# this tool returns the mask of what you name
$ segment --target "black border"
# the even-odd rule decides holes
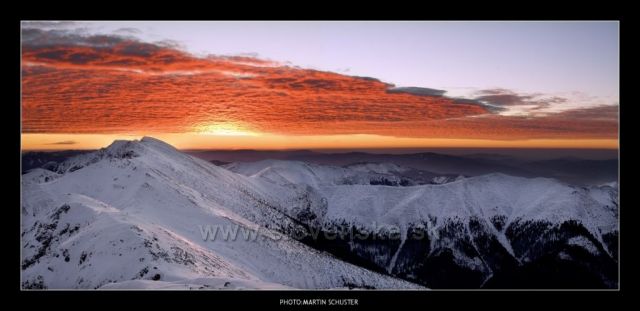
[[[92,308],[105,307],[109,305],[126,307],[135,305],[146,306],[177,306],[184,307],[199,303],[204,308],[218,309],[223,306],[237,308],[248,306],[289,309],[294,307],[282,307],[279,303],[281,298],[305,299],[324,298],[328,299],[357,298],[359,308],[392,308],[413,306],[417,309],[437,308],[441,304],[449,308],[458,308],[466,304],[470,307],[480,306],[513,308],[570,306],[575,307],[605,307],[612,308],[622,303],[622,298],[633,298],[631,292],[636,282],[635,260],[631,260],[634,229],[636,205],[620,196],[620,290],[604,291],[491,291],[474,290],[470,291],[307,291],[215,291],[197,292],[155,291],[21,291],[19,266],[20,256],[20,211],[17,207],[20,203],[20,74],[20,20],[54,19],[107,20],[112,17],[97,17],[95,13],[98,8],[85,7],[76,7],[80,12],[84,8],[91,9],[90,18],[83,13],[67,16],[34,13],[30,10],[22,10],[5,29],[10,29],[10,37],[14,40],[13,53],[5,57],[13,61],[8,78],[4,84],[13,86],[12,103],[4,104],[5,130],[3,136],[12,138],[10,146],[1,153],[7,160],[1,163],[12,163],[5,169],[3,194],[11,194],[11,203],[4,204],[5,216],[9,210],[11,216],[5,218],[6,241],[15,237],[18,241],[9,248],[14,254],[1,256],[12,277],[1,282],[11,290],[5,297],[15,298],[24,307],[30,308],[41,303],[43,307]],[[620,9],[615,13],[610,12],[611,8],[598,9],[598,17],[566,18],[561,10],[556,10],[558,4],[550,5],[536,3],[531,5],[544,12],[547,19],[524,17],[522,11],[505,20],[592,20],[620,20],[620,47],[621,103],[627,94],[623,90],[630,89],[630,78],[623,79],[624,74],[631,74],[626,64],[638,53],[629,53],[631,38],[630,19],[622,16]],[[416,20],[444,20],[433,16],[433,11],[441,13],[439,6],[420,8],[416,5],[384,4],[401,8],[387,9],[380,4],[368,3],[391,15],[391,20],[397,20],[397,11],[402,11],[403,19]],[[636,104],[620,105],[620,163],[632,164],[634,158],[621,155],[625,152],[630,153],[632,144],[623,140],[631,137],[624,133],[623,127],[630,125],[631,108]],[[620,169],[620,189],[633,189],[633,173]],[[192,5],[188,9],[198,16],[194,19],[228,19],[217,16],[221,13],[205,13]],[[289,8],[293,10],[313,11],[315,6],[326,6],[321,3],[304,5],[299,3]],[[478,12],[470,13],[460,12],[454,20],[477,20]],[[358,20],[344,12],[342,6],[325,5],[342,15],[339,19]],[[495,11],[481,16],[488,19],[497,20]],[[127,12],[119,11],[127,19],[141,19]],[[237,16],[241,20],[255,19],[264,20],[264,16],[253,17]],[[366,20],[389,20],[389,16],[381,18],[374,15]],[[167,19],[160,14],[150,19]],[[574,7],[570,7],[563,12],[573,12]],[[580,5],[600,6],[601,5],[584,3]],[[449,8],[455,12],[460,8]],[[5,53],[12,49],[2,49]],[[523,9],[530,5],[523,4]]]

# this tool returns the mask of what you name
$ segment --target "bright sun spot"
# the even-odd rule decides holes
[[[208,135],[227,136],[259,136],[260,134],[251,130],[246,127],[234,122],[217,122],[215,123],[211,123],[199,125],[195,126],[195,131],[199,133]]]

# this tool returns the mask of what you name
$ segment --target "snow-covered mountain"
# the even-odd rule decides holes
[[[401,166],[391,163],[376,163],[366,162],[340,166],[322,165],[297,161],[268,159],[252,162],[236,162],[224,165],[223,167],[240,174],[251,177],[259,177],[280,185],[291,184],[307,184],[315,189],[329,185],[375,185],[398,186],[410,186],[426,184],[442,184],[464,178],[464,176],[448,174],[437,174],[430,172]]]
[[[140,141],[116,141],[106,149],[72,158],[59,165],[56,172],[37,169],[23,175],[22,204],[22,283],[25,288],[337,288],[347,287],[418,288],[414,284],[364,269],[285,237],[269,227],[286,227],[308,193],[295,187],[281,187],[266,181],[249,178],[179,152],[163,142],[150,138],[144,138]],[[237,239],[211,239],[211,228],[239,231]],[[253,237],[245,238],[245,232],[259,232]]]
[[[322,239],[306,240],[309,245],[330,251],[342,258],[432,287],[576,287],[617,287],[618,196],[617,183],[591,187],[572,186],[550,178],[523,178],[497,173],[467,178],[452,178],[440,185],[427,184],[409,187],[392,187],[352,183],[319,182],[341,180],[345,173],[331,166],[309,165],[301,162],[283,161],[261,161],[252,163],[231,163],[227,168],[258,180],[265,180],[283,185],[309,185],[328,203],[321,230],[369,234],[365,239],[346,238],[327,241]],[[372,171],[394,174],[403,171],[397,168],[391,169],[368,165]],[[366,172],[367,166],[360,165],[357,170]],[[560,267],[563,273],[552,272]]]
[[[23,288],[359,288],[544,287],[617,287],[618,197],[617,184],[583,188],[544,178],[531,179],[495,174],[464,178],[453,175],[434,176],[391,163],[363,163],[340,167],[279,160],[224,164],[223,168],[182,153],[160,141],[146,137],[139,141],[117,141],[103,150],[74,157],[49,170],[36,169],[22,175],[22,272]],[[238,239],[220,239],[221,234],[238,232]],[[203,239],[216,233],[217,239]]]

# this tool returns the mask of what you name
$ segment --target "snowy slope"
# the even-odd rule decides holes
[[[297,184],[306,184],[316,189],[331,185],[380,185],[405,186],[424,184],[441,184],[453,181],[463,177],[456,175],[444,175],[405,167],[390,163],[356,163],[342,167],[338,166],[322,165],[298,161],[278,160],[271,159],[252,162],[236,162],[224,165],[223,167],[237,173],[254,178],[263,179],[280,185]]]
[[[326,166],[296,161],[274,160],[263,160],[255,162],[241,162],[231,163],[224,166],[227,169],[240,174],[258,179],[263,179],[280,185],[293,184],[305,184],[317,189],[323,186],[331,185],[358,184],[368,185],[378,180],[387,179],[396,183],[400,183],[400,178],[389,173],[388,170],[382,169],[379,171],[364,169],[356,169],[333,166]]]
[[[73,157],[50,170],[34,169],[22,176],[22,279],[24,288],[151,288],[160,289],[341,288],[416,288],[415,283],[436,288],[495,286],[511,286],[510,274],[525,280],[533,278],[527,273],[554,281],[554,273],[536,270],[542,267],[551,271],[569,271],[569,276],[588,275],[594,286],[615,287],[617,283],[618,184],[587,187],[572,186],[553,179],[515,177],[497,173],[467,178],[455,175],[437,175],[388,163],[359,163],[344,167],[319,165],[296,161],[269,160],[230,164],[220,167],[185,154],[156,139],[146,137],[139,141],[116,141],[107,148]],[[337,228],[374,233],[366,239],[340,238],[295,241],[290,236],[300,232],[300,225],[326,234]],[[212,228],[221,230],[217,239],[204,239]],[[222,239],[224,232],[238,232],[237,239]],[[421,232],[424,237],[416,241],[410,237]],[[392,228],[398,228],[398,238],[392,238]]]
[[[172,290],[179,290],[210,289],[227,290],[250,289],[257,289],[290,290],[294,288],[283,286],[278,284],[247,280],[243,279],[221,278],[210,278],[202,278],[188,279],[172,282],[147,280],[139,279],[113,283],[109,283],[99,288],[101,289],[108,290],[135,289]]]
[[[573,186],[548,178],[530,178],[518,177],[497,173],[468,178],[462,178],[440,185],[420,185],[409,187],[389,187],[381,185],[371,185],[367,182],[350,184],[339,182],[356,175],[353,171],[365,174],[402,172],[409,169],[392,164],[369,163],[353,165],[346,168],[313,164],[295,161],[271,160],[232,163],[224,166],[230,170],[253,178],[283,185],[293,185],[306,184],[312,186],[328,199],[328,212],[326,216],[330,219],[343,219],[364,224],[375,222],[403,225],[422,220],[428,220],[429,216],[441,219],[454,217],[467,218],[474,216],[489,218],[496,216],[504,216],[508,219],[547,220],[559,223],[569,219],[580,219],[594,232],[608,232],[617,229],[617,210],[601,208],[617,200],[617,191],[609,185],[588,188]]]
[[[345,219],[362,223],[378,222],[400,224],[406,224],[420,220],[427,220],[427,216],[443,219],[455,217],[466,218],[477,216],[484,218],[491,218],[497,215],[507,216],[508,221],[519,218],[531,220],[543,219],[558,223],[570,219],[580,219],[594,232],[601,230],[605,232],[617,229],[610,226],[617,223],[616,215],[613,211],[602,208],[602,204],[613,201],[607,190],[597,187],[589,189],[567,185],[551,179],[541,178],[532,179],[512,176],[497,173],[468,178],[455,182],[439,185],[423,185],[411,187],[361,186],[357,185],[325,187],[322,192],[327,196],[329,203],[327,217]]]
[[[285,237],[264,226],[285,226],[300,212],[310,208],[315,213],[323,213],[321,204],[309,201],[309,194],[304,187],[283,187],[268,181],[243,176],[181,153],[161,141],[146,137],[139,141],[116,141],[106,149],[72,158],[58,166],[57,173],[35,170],[23,175],[22,204],[22,280],[24,288],[196,288],[198,284],[205,288],[340,288],[350,286],[373,286],[377,288],[416,288],[413,284],[363,269]],[[253,240],[243,238],[204,240],[202,228],[207,226],[261,230],[265,235]]]
[[[426,270],[427,278],[439,269],[426,267],[425,258],[435,258],[432,267],[450,260],[465,273],[478,272],[478,285],[486,282],[503,266],[528,264],[554,253],[567,260],[565,248],[579,247],[593,255],[593,262],[607,261],[611,267],[617,262],[618,204],[618,190],[610,185],[587,187],[572,186],[550,178],[523,178],[497,173],[467,178],[454,178],[442,184],[431,184],[406,187],[328,182],[338,180],[345,172],[331,166],[311,165],[293,161],[260,161],[252,163],[236,163],[228,165],[229,169],[254,178],[284,185],[310,184],[327,203],[326,213],[322,215],[324,229],[330,229],[354,227],[369,232],[381,229],[399,229],[399,241],[361,241],[349,240],[344,243],[359,259],[365,259],[392,274],[404,275],[409,279],[416,279],[415,270]],[[397,173],[402,168],[389,165],[360,164],[346,171]],[[406,243],[408,232],[425,232],[427,240]],[[330,242],[318,247],[336,248],[336,242]],[[609,276],[604,276],[605,283],[610,284]],[[445,282],[443,286],[454,286]]]
[[[363,172],[373,172],[383,174],[390,174],[408,171],[410,168],[400,166],[396,164],[392,163],[378,163],[364,162],[362,163],[356,163],[346,166],[347,168],[358,171]]]

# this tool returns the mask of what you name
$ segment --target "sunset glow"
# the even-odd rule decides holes
[[[167,142],[180,149],[231,149],[280,150],[303,149],[355,149],[378,148],[503,148],[575,148],[598,149],[618,149],[618,141],[614,139],[552,139],[506,140],[458,139],[420,138],[397,137],[363,134],[343,135],[307,135],[299,136],[264,134],[247,135],[234,132],[230,134],[223,132],[223,134],[158,134],[152,136]],[[142,138],[142,136],[128,135],[96,134],[22,134],[23,149],[28,150],[90,149],[98,149],[108,145],[113,141],[119,139],[129,140]]]
[[[220,122],[218,123],[214,123],[197,125],[194,127],[196,132],[200,134],[218,136],[260,136],[260,133],[254,132],[239,124],[232,122]]]

